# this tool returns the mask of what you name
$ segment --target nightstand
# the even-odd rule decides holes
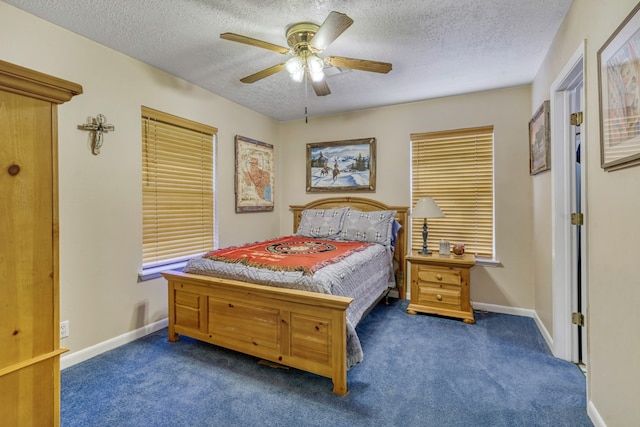
[[[464,323],[475,324],[473,310],[470,300],[470,270],[475,264],[475,256],[471,254],[465,254],[461,256],[452,255],[442,255],[435,253],[428,255],[422,255],[413,251],[412,254],[406,258],[410,266],[411,282],[411,290],[410,303],[407,308],[407,314],[414,314],[419,313],[435,314],[463,319]]]

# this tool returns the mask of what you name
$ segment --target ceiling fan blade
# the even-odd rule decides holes
[[[364,71],[382,73],[387,74],[392,68],[392,64],[383,62],[374,61],[335,56],[329,56],[324,59],[327,64],[335,67],[352,69]]]
[[[331,92],[327,83],[325,79],[319,82],[315,82],[309,78],[309,82],[310,82],[317,96],[325,96],[331,94]]]
[[[331,11],[312,39],[310,43],[311,46],[321,51],[325,49],[347,29],[355,22],[345,14],[333,11]]]
[[[267,42],[249,37],[227,32],[220,34],[220,38],[227,40],[233,41],[261,48],[270,50],[284,54],[288,54],[290,51],[290,49],[282,46],[277,45]]]
[[[281,63],[265,69],[246,77],[242,78],[240,81],[244,83],[253,83],[257,81],[277,73],[285,69],[285,63]]]

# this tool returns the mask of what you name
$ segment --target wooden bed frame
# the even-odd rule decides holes
[[[169,341],[176,342],[180,334],[274,362],[330,378],[333,382],[333,392],[340,395],[347,394],[346,311],[352,298],[261,285],[200,275],[170,271],[161,273],[168,281],[169,316],[168,333]],[[348,206],[362,211],[397,210],[396,218],[403,227],[398,236],[394,255],[398,263],[397,280],[399,296],[405,298],[405,268],[407,212],[408,208],[391,206],[369,199],[354,197],[337,197],[318,200],[305,205],[290,206],[294,216],[294,231],[296,230],[304,209],[324,209]]]

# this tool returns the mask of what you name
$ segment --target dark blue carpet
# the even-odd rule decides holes
[[[61,423],[66,426],[401,426],[592,426],[586,412],[585,378],[576,365],[552,357],[532,318],[491,313],[476,313],[476,325],[467,325],[460,321],[432,316],[405,314],[406,302],[393,300],[390,306],[378,305],[357,328],[363,347],[365,360],[348,372],[349,395],[343,397],[332,394],[332,380],[292,369],[279,369],[258,364],[258,359],[184,337],[177,343],[168,343],[165,329],[61,371]]]

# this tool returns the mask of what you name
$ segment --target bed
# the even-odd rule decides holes
[[[333,383],[333,392],[340,395],[347,394],[347,370],[362,358],[355,328],[371,307],[387,295],[390,287],[376,282],[376,290],[361,291],[348,289],[348,282],[362,282],[368,280],[355,277],[336,287],[339,291],[318,291],[313,288],[294,289],[289,284],[267,285],[261,280],[253,280],[253,275],[231,276],[208,271],[211,260],[193,259],[183,272],[170,271],[162,273],[168,282],[169,317],[168,332],[169,341],[176,342],[181,334],[273,362],[330,378]],[[408,208],[388,205],[371,199],[356,197],[336,197],[317,200],[304,205],[292,205],[294,234],[309,222],[303,217],[311,212],[328,212],[341,211],[348,207],[348,213],[390,211],[396,224],[400,226],[391,250],[387,250],[387,263],[392,258],[393,274],[399,298],[405,297],[405,255],[407,250],[405,235]],[[313,278],[326,274],[332,276],[345,276],[336,262],[314,272]],[[366,249],[360,249],[353,255],[364,257],[366,251],[379,251],[380,244],[369,244]],[[254,266],[241,267],[251,270]]]

